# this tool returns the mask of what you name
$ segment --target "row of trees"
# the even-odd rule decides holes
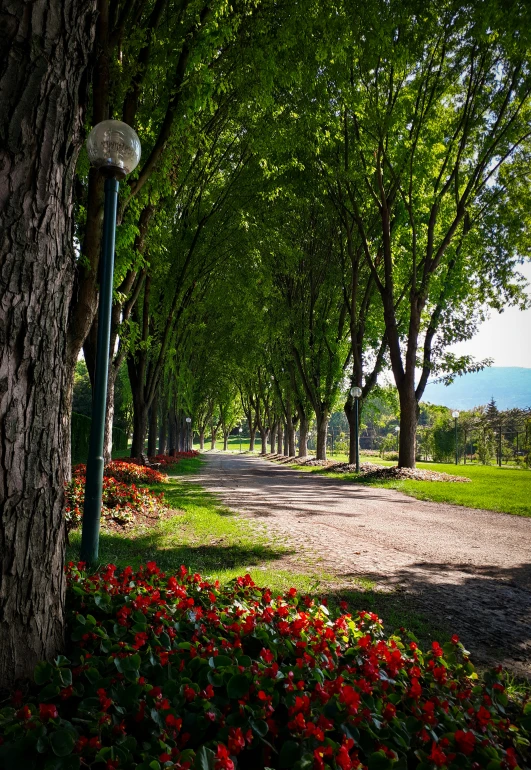
[[[132,404],[132,454],[140,455],[147,434],[171,445],[189,414],[200,435],[213,420],[226,436],[240,400],[252,435],[288,436],[288,453],[294,454],[293,430],[299,429],[303,453],[310,419],[316,419],[318,457],[325,457],[328,419],[352,383],[362,388],[362,407],[384,366],[392,369],[400,400],[400,465],[413,466],[419,403],[430,375],[451,377],[483,364],[447,354],[448,344],[471,335],[486,308],[526,302],[517,262],[528,256],[530,71],[527,7],[488,0],[470,5],[372,2],[337,0],[327,4],[258,0],[34,0],[12,0],[4,16],[0,68],[2,162],[0,166],[2,328],[0,430],[2,580],[0,586],[0,685],[29,672],[38,659],[51,657],[62,647],[64,628],[64,552],[63,487],[70,474],[70,418],[76,366],[82,349],[91,379],[94,375],[103,185],[81,148],[88,127],[110,117],[122,118],[136,129],[143,145],[141,165],[122,186],[119,209],[107,420],[107,454],[111,445],[115,384],[126,369]],[[352,398],[342,403],[349,422],[353,420]]]

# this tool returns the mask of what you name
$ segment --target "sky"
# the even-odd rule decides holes
[[[479,360],[486,358],[494,358],[493,366],[506,367],[510,366],[531,368],[531,308],[524,311],[513,308],[509,308],[502,313],[491,311],[490,318],[481,325],[477,334],[470,340],[458,343],[449,349],[453,352],[460,355],[468,354]],[[519,269],[531,285],[531,263],[527,263]]]

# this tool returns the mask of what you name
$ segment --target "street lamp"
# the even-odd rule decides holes
[[[87,150],[90,164],[105,177],[104,193],[105,192],[98,320],[98,330],[91,427],[87,465],[80,559],[92,565],[97,562],[98,556],[104,465],[104,441],[112,300],[116,221],[119,181],[136,168],[140,160],[141,148],[139,139],[135,131],[125,123],[115,120],[107,120],[96,125],[89,134],[87,141]]]
[[[191,421],[191,417],[186,417],[185,420],[187,424],[187,451],[190,451],[191,447],[190,446],[191,442],[190,441],[190,433]]]
[[[452,417],[454,418],[455,428],[455,464],[458,465],[458,434],[457,421],[460,415],[459,411],[456,410],[452,412]]]
[[[239,434],[240,444],[240,453],[242,453],[242,429],[241,425],[238,430]]]
[[[396,426],[395,429],[397,440],[397,453],[399,453],[399,440],[400,426]]]
[[[362,394],[361,388],[357,386],[353,386],[350,391],[350,395],[354,398],[355,406],[355,448],[356,450],[355,455],[356,469],[356,473],[360,473],[359,452],[359,399]]]

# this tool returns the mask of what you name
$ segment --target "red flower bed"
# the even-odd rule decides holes
[[[155,469],[122,460],[119,461],[115,460],[108,464],[105,468],[105,476],[112,477],[119,481],[126,483],[156,484],[162,483],[167,479],[166,475]]]
[[[516,714],[504,690],[500,672],[490,672],[481,683],[457,638],[443,647],[436,643],[424,654],[407,633],[385,639],[379,619],[372,612],[331,617],[326,607],[292,589],[281,598],[255,586],[249,575],[238,578],[225,589],[181,568],[177,575],[164,575],[153,562],[135,573],[130,567],[118,573],[112,564],[91,577],[70,563],[68,570],[68,618],[71,642],[66,657],[36,666],[34,696],[14,692],[12,705],[0,710],[0,766],[6,770],[25,768],[80,768],[232,770],[292,769],[297,770],[392,770],[436,770],[508,770],[527,767],[525,730],[531,728],[531,703],[523,704],[524,716]]]
[[[195,450],[187,452],[177,452],[172,455],[166,455],[160,454],[150,458],[151,461],[160,463],[163,465],[171,465],[177,463],[182,459],[190,459],[195,458],[199,456],[199,452]]]
[[[111,476],[105,475],[103,479],[102,514],[102,520],[103,524],[115,522],[121,525],[128,525],[136,523],[141,519],[153,519],[166,512],[163,502],[164,497],[163,493],[157,494],[146,488],[138,487],[133,483],[124,483]],[[86,479],[86,466],[79,465],[74,468],[72,481],[66,486],[66,503],[65,514],[68,530],[72,529],[79,525],[82,519]],[[164,479],[163,475],[153,470],[159,476]],[[131,468],[136,466],[127,466]]]

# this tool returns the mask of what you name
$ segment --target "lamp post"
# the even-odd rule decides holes
[[[242,452],[242,427],[240,426],[238,430],[239,434],[240,444],[240,455]]]
[[[97,562],[98,556],[104,465],[104,439],[107,393],[109,348],[112,304],[116,219],[119,181],[136,168],[140,159],[141,149],[139,138],[133,129],[121,121],[107,120],[96,125],[89,134],[87,141],[87,150],[90,164],[105,177],[104,193],[105,191],[98,326],[95,378],[93,395],[92,416],[87,467],[80,555],[82,560],[93,566]]]
[[[355,404],[355,450],[356,473],[359,473],[360,469],[359,454],[359,399],[362,394],[361,388],[357,386],[353,386],[350,391],[351,396],[354,398]]]
[[[400,427],[396,425],[395,429],[397,440],[397,453],[399,453],[399,439]]]
[[[186,417],[185,420],[187,424],[187,451],[191,450],[190,434],[191,422],[191,417]]]
[[[456,410],[452,412],[452,417],[454,418],[455,430],[455,464],[458,465],[458,426],[457,428],[458,423],[457,423],[460,413]]]

